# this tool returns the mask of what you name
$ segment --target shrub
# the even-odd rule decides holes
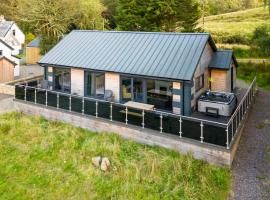
[[[270,25],[264,25],[257,27],[253,33],[252,42],[255,45],[260,48],[261,52],[266,56],[270,56]]]

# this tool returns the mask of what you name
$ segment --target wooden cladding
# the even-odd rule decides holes
[[[14,80],[14,63],[13,63],[8,60],[4,58],[0,59],[0,83],[2,83],[9,82]]]

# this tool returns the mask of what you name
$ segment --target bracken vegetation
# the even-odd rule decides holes
[[[0,116],[0,199],[107,199],[188,199],[227,199],[231,184],[231,177],[228,169],[216,167],[194,159],[190,155],[186,156],[181,155],[176,152],[156,147],[152,147],[125,140],[114,134],[97,134],[93,132],[61,123],[48,121],[40,117],[31,117],[18,113],[11,113]],[[109,171],[103,172],[93,166],[91,162],[91,158],[98,155],[107,156],[112,163]]]

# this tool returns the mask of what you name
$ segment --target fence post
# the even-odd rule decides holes
[[[57,93],[57,109],[59,109],[59,93]]]
[[[113,119],[112,113],[113,109],[112,111],[113,107],[112,103],[110,103],[110,121],[114,120]]]
[[[126,125],[128,125],[128,108],[126,106],[125,111],[126,116],[125,121]]]
[[[226,148],[229,149],[229,128],[227,124],[226,131]]]
[[[201,138],[201,142],[202,144],[204,139],[203,134],[203,130],[204,124],[203,126],[203,121],[201,121],[200,125],[201,129],[201,133],[200,140]]]
[[[84,105],[85,107],[84,102],[84,97],[82,97],[82,115],[86,114],[84,112]]]
[[[26,97],[27,93],[27,86],[25,84],[24,93],[24,101],[28,100],[27,99]]]
[[[142,127],[144,130],[145,124],[145,117],[144,119],[145,115],[145,111],[143,109],[142,112]]]
[[[37,89],[35,87],[35,104],[37,104]]]
[[[163,118],[162,111],[160,114],[160,133],[164,132],[163,131],[163,123],[162,125]]]
[[[179,125],[179,135],[181,139],[182,137],[182,118],[180,114]]]
[[[71,112],[72,106],[72,98],[70,94],[69,99],[69,112]]]
[[[96,118],[98,118],[98,101],[96,101]]]
[[[233,131],[234,127],[234,117],[231,123],[232,125],[232,141],[234,138],[234,129]]]
[[[45,104],[47,108],[48,105],[48,91],[46,89],[46,97]]]

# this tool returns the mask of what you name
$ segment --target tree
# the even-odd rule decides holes
[[[22,22],[29,24],[33,29],[35,34],[41,38],[41,53],[45,53],[61,39],[63,35],[74,29],[96,29],[102,27],[102,20],[100,14],[104,8],[98,0],[94,0],[90,1],[86,0],[81,0],[77,1],[71,0],[19,0],[18,7],[19,15],[18,19]]]
[[[255,31],[253,33],[252,41],[254,45],[255,45],[260,48],[261,51],[264,56],[270,56],[270,26],[268,23],[267,25],[263,25],[255,29]]]
[[[116,15],[116,8],[118,0],[101,0],[102,4],[106,6],[106,10],[103,11],[102,14],[103,19],[105,19],[105,28],[111,30],[116,28],[117,26],[115,17]]]
[[[122,30],[137,31],[194,31],[198,20],[200,18],[200,14],[199,5],[196,0],[150,0],[146,1],[136,0],[119,0],[117,7],[117,13],[116,17],[118,29]]]

